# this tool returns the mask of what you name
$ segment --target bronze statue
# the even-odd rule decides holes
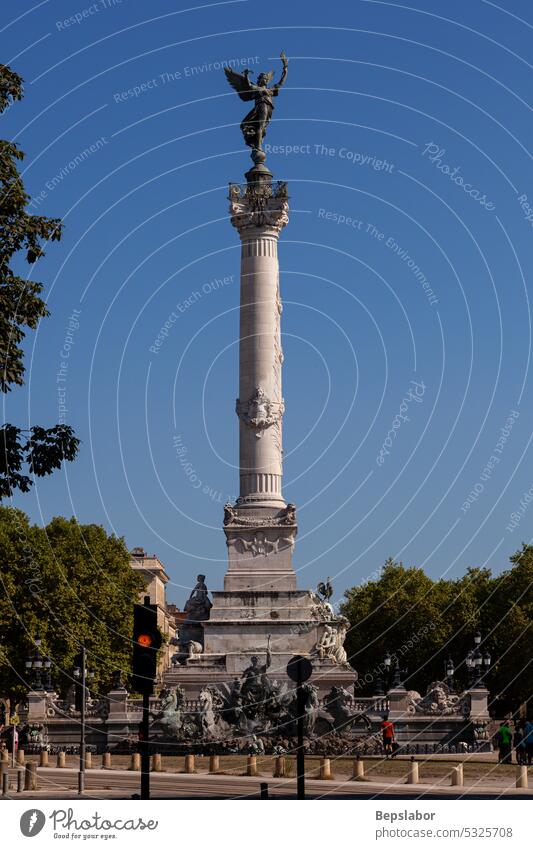
[[[274,76],[274,71],[267,73],[260,73],[257,78],[257,82],[253,83],[249,78],[251,72],[246,68],[242,75],[228,67],[223,67],[229,83],[237,92],[243,101],[254,101],[254,107],[245,117],[240,125],[246,145],[255,150],[262,150],[262,143],[265,136],[267,127],[271,119],[274,107],[273,102],[273,97],[277,96],[287,77],[288,61],[283,50],[280,55],[283,65],[283,69],[279,81],[269,89],[269,84]]]

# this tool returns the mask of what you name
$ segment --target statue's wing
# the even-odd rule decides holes
[[[248,80],[247,76],[234,71],[228,67],[224,67],[224,72],[229,83],[239,95],[240,98],[244,101],[254,100],[254,93],[249,80]]]

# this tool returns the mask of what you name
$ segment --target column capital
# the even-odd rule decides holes
[[[289,216],[288,194],[287,183],[282,181],[274,183],[268,182],[259,183],[229,184],[229,194],[231,223],[239,232],[242,239],[247,240],[256,236],[270,235],[275,238],[279,237],[281,230],[288,222]]]

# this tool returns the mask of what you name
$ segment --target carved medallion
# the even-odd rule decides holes
[[[272,402],[261,387],[257,387],[250,398],[244,402],[238,399],[236,402],[236,411],[240,419],[248,426],[253,429],[257,438],[261,437],[266,429],[275,423],[279,422],[284,412],[284,402]]]

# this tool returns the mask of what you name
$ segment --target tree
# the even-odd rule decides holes
[[[341,607],[341,611],[349,620],[351,625],[346,640],[347,653],[351,663],[360,672],[361,678],[359,685],[362,692],[375,693],[376,680],[383,674],[383,659],[388,651],[391,655],[394,666],[397,657],[401,669],[408,668],[408,687],[417,689],[422,680],[432,674],[437,664],[435,660],[444,637],[439,608],[435,598],[433,581],[419,568],[408,568],[389,559],[381,571],[379,579],[345,591],[346,601]],[[428,670],[423,668],[426,661],[430,661]]]
[[[449,654],[455,662],[457,687],[466,687],[468,680],[465,659],[467,652],[473,648],[475,632],[480,630],[483,638],[482,650],[490,650],[493,665],[486,680],[492,700],[498,700],[498,710],[516,710],[520,704],[531,699],[533,692],[532,624],[533,620],[533,547],[525,545],[510,558],[512,568],[494,577],[489,569],[469,568],[462,578],[434,581],[419,568],[407,568],[388,559],[377,580],[347,590],[341,612],[351,621],[346,642],[349,658],[359,673],[361,692],[375,693],[376,678],[382,673],[384,655],[388,650],[409,671],[405,680],[407,688],[424,692],[430,682],[443,678],[446,658]]]
[[[30,198],[25,191],[18,164],[25,156],[16,144],[0,139],[0,391],[7,394],[13,385],[23,385],[25,371],[22,345],[27,329],[35,330],[41,318],[49,314],[41,294],[43,290],[42,284],[28,280],[15,274],[12,267],[13,260],[20,253],[24,254],[28,264],[32,265],[44,256],[43,243],[61,239],[62,227],[60,219],[28,214],[26,208]],[[80,443],[70,426],[60,424],[47,429],[36,425],[26,431],[7,422],[0,429],[0,499],[12,494],[14,490],[28,491],[32,484],[32,479],[27,472],[39,476],[48,475],[65,460],[74,460]],[[0,113],[23,96],[22,79],[6,65],[0,65]]]
[[[31,524],[23,512],[12,508],[0,507],[0,689],[0,693],[15,700],[25,693],[29,683],[25,671],[25,661],[38,631],[42,639],[41,651],[52,660],[52,680],[58,691],[64,693],[72,683],[72,668],[82,643],[87,647],[88,666],[95,671],[94,688],[98,693],[106,692],[116,669],[130,671],[133,606],[144,586],[142,578],[131,569],[129,553],[123,540],[109,534],[99,525],[80,525],[75,519],[55,518],[44,528]]]

